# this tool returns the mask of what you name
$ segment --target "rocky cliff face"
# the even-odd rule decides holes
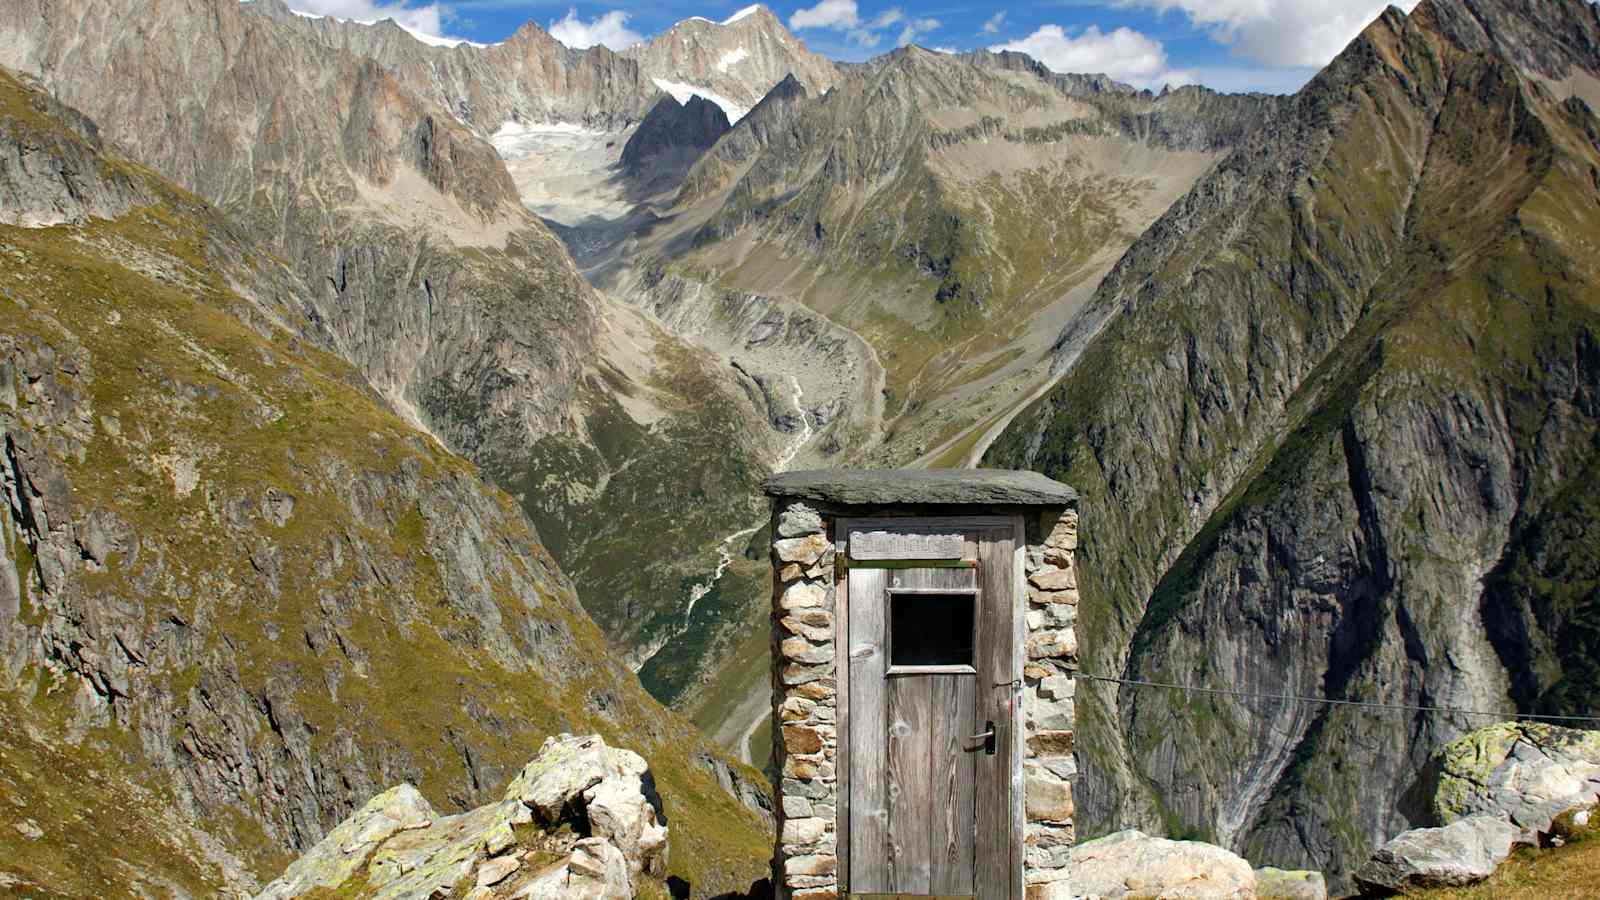
[[[1594,501],[1600,313],[1593,248],[1600,237],[1600,121],[1576,93],[1600,71],[1600,22],[1590,4],[1425,0],[1409,18],[1392,10],[1211,172],[1128,251],[1057,345],[1061,384],[1010,428],[986,459],[994,464],[1036,466],[1086,492],[1085,575],[1084,668],[1092,673],[1261,693],[1333,697],[1432,707],[1592,713],[1593,553],[1580,547]],[[1320,868],[1342,879],[1378,843],[1424,817],[1414,778],[1433,749],[1479,723],[1444,712],[1384,712],[1102,686],[1080,693],[1083,821],[1100,830],[1130,824],[1201,833],[1259,862]]]
[[[679,832],[678,873],[704,892],[745,886],[762,871],[767,850],[761,822],[718,783],[742,777],[702,746],[688,725],[660,708],[616,660],[513,499],[485,486],[474,468],[388,410],[358,371],[329,352],[314,291],[279,257],[220,211],[100,144],[87,120],[0,71],[0,181],[5,213],[0,233],[0,425],[5,431],[0,477],[0,681],[9,725],[34,743],[9,749],[105,776],[123,795],[173,818],[170,835],[152,835],[76,798],[87,820],[136,839],[114,847],[153,889],[247,889],[386,785],[407,780],[443,809],[461,809],[491,799],[545,735],[564,730],[596,731],[650,759]],[[46,793],[29,786],[13,799],[43,803],[20,878],[46,886],[85,820],[67,821]]]

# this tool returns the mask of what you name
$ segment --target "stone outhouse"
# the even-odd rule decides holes
[[[813,900],[866,895],[973,896],[986,899],[1050,896],[1073,840],[1073,697],[1077,665],[1076,492],[1037,473],[1001,471],[839,471],[782,473],[764,484],[773,501],[774,629],[774,759],[779,817],[774,879],[779,897]]]

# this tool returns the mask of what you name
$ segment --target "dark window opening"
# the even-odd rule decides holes
[[[897,594],[890,594],[890,665],[896,667],[973,665],[976,594],[971,593],[949,594]]]

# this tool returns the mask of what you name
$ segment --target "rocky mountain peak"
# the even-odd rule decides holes
[[[1471,52],[1491,52],[1504,56],[1525,72],[1557,80],[1567,78],[1575,67],[1593,75],[1600,71],[1600,9],[1587,0],[1423,0],[1410,17],[1422,29],[1442,35],[1459,48]]]
[[[756,105],[772,86],[792,75],[812,92],[822,92],[837,83],[840,74],[832,62],[812,52],[766,6],[747,7],[719,22],[697,17],[682,20],[650,41],[624,50],[621,54],[638,62],[660,88],[680,96],[697,92],[722,106],[735,121]]]
[[[806,89],[794,75],[791,73],[771,89],[761,102],[766,104],[769,100],[774,102],[788,100],[806,96]]]
[[[673,96],[663,95],[647,115],[624,148],[620,161],[623,170],[636,174],[644,174],[645,167],[655,165],[663,154],[674,154],[690,163],[731,128],[724,110],[716,104],[699,96],[691,96],[687,103],[680,104]]]

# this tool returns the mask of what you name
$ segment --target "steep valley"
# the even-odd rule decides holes
[[[615,307],[634,309],[722,363],[722,376],[747,394],[758,465],[967,465],[1006,420],[1051,381],[1051,343],[1127,246],[1244,131],[1278,102],[1268,97],[1224,97],[1192,88],[1157,97],[1105,81],[1058,77],[1022,56],[981,54],[961,57],[911,47],[850,72],[820,96],[792,77],[781,83],[675,178],[633,176],[621,163],[634,131],[593,134],[578,142],[551,129],[498,143],[524,199],[566,242],[587,277]],[[765,647],[765,586],[755,570],[745,578],[749,588],[718,591],[723,627],[697,622],[677,639],[726,649],[669,648],[658,660],[677,669],[670,683],[644,669],[645,683],[723,737],[748,735],[766,710],[749,655]],[[693,574],[621,573],[600,539],[569,546],[567,559],[587,597],[630,583],[687,597]],[[593,507],[619,509],[615,500],[585,497],[533,512],[537,520],[585,520]],[[578,196],[597,199],[589,205],[557,196],[548,173],[554,170]],[[721,529],[697,520],[699,534],[721,534],[761,518],[747,512]],[[634,658],[659,653],[662,645],[634,638]],[[662,519],[653,530],[688,538]],[[638,609],[613,621],[640,622]],[[699,496],[692,483],[677,496]]]

